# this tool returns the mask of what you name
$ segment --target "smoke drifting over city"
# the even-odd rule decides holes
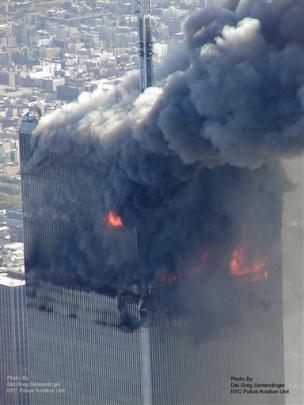
[[[117,89],[105,95],[102,91],[81,95],[78,101],[42,118],[32,142],[33,155],[24,168],[27,173],[37,177],[42,169],[50,179],[39,195],[39,209],[35,214],[53,223],[61,223],[61,235],[66,226],[74,225],[73,239],[62,240],[60,253],[48,268],[47,277],[66,284],[98,288],[105,283],[131,284],[137,278],[153,279],[163,267],[175,275],[202,272],[206,285],[204,301],[215,300],[213,284],[216,277],[218,291],[229,290],[229,273],[237,275],[241,261],[257,268],[257,260],[264,261],[256,273],[267,275],[267,260],[277,248],[281,224],[281,199],[287,182],[278,162],[280,157],[292,157],[302,153],[304,145],[304,33],[302,27],[304,19],[304,4],[302,0],[238,0],[226,1],[214,1],[187,19],[184,26],[185,41],[174,47],[156,71],[157,82],[138,97],[138,75],[130,72],[118,86],[119,98],[117,102]],[[138,235],[138,264],[134,268],[125,264],[116,267],[99,247],[106,227],[105,214],[111,211],[120,217],[125,227],[136,227]],[[227,306],[233,296],[232,290],[222,301],[217,297],[212,308]]]

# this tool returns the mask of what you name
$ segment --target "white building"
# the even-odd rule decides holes
[[[26,319],[25,290],[24,274],[12,273],[0,273],[0,343],[0,356],[1,360],[0,365],[0,403],[7,405],[28,405],[28,398],[19,389],[18,385],[22,378],[28,376],[27,361],[27,339],[26,335],[27,327]]]

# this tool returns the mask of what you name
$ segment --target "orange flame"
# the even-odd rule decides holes
[[[243,247],[239,247],[233,251],[231,256],[230,263],[230,272],[232,276],[236,277],[249,276],[251,281],[256,281],[266,279],[268,278],[268,273],[264,271],[267,262],[265,257],[260,257],[256,259],[252,260],[248,260]]]
[[[157,277],[156,282],[156,286],[159,287],[174,283],[178,281],[178,275],[174,273],[168,272],[161,272]]]
[[[122,227],[123,225],[123,223],[121,217],[117,214],[112,211],[110,211],[105,217],[106,223],[107,225],[115,228]]]
[[[202,265],[198,265],[200,266],[191,266],[189,267],[181,273],[175,273],[168,271],[164,271],[158,274],[155,281],[156,285],[156,287],[160,287],[175,283],[184,278],[194,277],[200,275],[204,270],[204,266]],[[200,257],[203,263],[207,263],[209,259],[209,252],[205,249]]]

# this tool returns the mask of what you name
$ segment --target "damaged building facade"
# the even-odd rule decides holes
[[[152,275],[145,271],[140,249],[146,249],[142,241],[145,237],[142,226],[128,223],[116,211],[96,210],[92,174],[86,171],[86,162],[80,153],[73,156],[50,156],[52,164],[43,161],[33,169],[27,166],[34,149],[32,135],[37,123],[36,116],[26,116],[23,121],[20,133],[24,214],[26,279],[30,379],[42,383],[30,397],[32,404],[145,404],[149,405],[182,404],[257,404],[257,396],[236,392],[230,377],[252,376],[262,382],[278,382],[284,380],[281,275],[280,253],[277,242],[267,247],[270,252],[266,262],[265,257],[245,259],[243,248],[233,249],[226,240],[222,243],[230,248],[219,260],[212,245],[200,250],[201,261],[189,264],[186,270],[180,265],[176,272],[166,254]],[[51,199],[55,197],[59,207],[64,190],[81,186],[81,198],[70,205],[71,217],[63,207],[61,214],[52,211]],[[258,404],[284,404],[283,395],[258,394]],[[85,246],[75,236],[79,230],[87,232],[90,243]],[[79,265],[85,260],[86,272]],[[210,272],[216,265],[215,277]],[[51,387],[42,385],[52,381]],[[225,296],[226,302],[216,296]]]
[[[155,81],[139,95],[140,75],[130,71],[119,83],[119,101],[115,91],[82,94],[76,103],[66,105],[37,121],[32,116],[25,117],[20,130],[20,143],[24,213],[26,285],[28,304],[30,378],[57,382],[65,392],[42,393],[31,398],[38,404],[84,404],[205,404],[284,404],[284,394],[258,392],[252,393],[244,378],[252,378],[252,383],[276,385],[284,383],[284,352],[283,348],[281,238],[283,196],[289,185],[280,163],[281,158],[295,157],[303,152],[304,64],[304,41],[301,29],[304,13],[302,0],[260,1],[218,0],[197,11],[184,22],[184,41],[172,47],[163,63],[155,68]]]

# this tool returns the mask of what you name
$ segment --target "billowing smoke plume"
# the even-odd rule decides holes
[[[41,121],[38,154],[47,146],[47,151],[57,150],[55,146],[61,141],[67,149],[69,142],[96,142],[99,147],[96,154],[100,155],[100,148],[118,148],[123,151],[134,141],[133,150],[142,148],[149,153],[164,156],[174,156],[185,165],[195,164],[207,167],[226,163],[244,167],[256,167],[273,157],[288,156],[300,152],[303,148],[304,75],[303,67],[304,55],[304,35],[301,27],[304,17],[304,8],[302,0],[254,1],[239,1],[234,11],[224,8],[206,8],[189,18],[185,23],[185,35],[184,54],[179,54],[177,61],[172,54],[167,59],[167,77],[141,97],[136,98],[137,84],[135,79],[127,78],[121,88],[123,99],[120,105],[113,105],[114,97],[100,98],[97,91],[93,96],[86,95],[81,97],[78,104],[69,106]]]
[[[286,184],[277,159],[302,154],[304,143],[304,33],[302,26],[304,19],[304,4],[302,0],[217,1],[188,18],[184,25],[185,41],[173,49],[157,69],[158,82],[138,97],[138,76],[133,73],[126,76],[119,86],[120,100],[118,104],[114,92],[104,96],[100,89],[92,94],[82,94],[78,101],[42,118],[33,140],[33,155],[24,168],[29,175],[41,184],[33,199],[39,198],[38,203],[32,200],[34,222],[40,219],[61,231],[54,230],[54,239],[60,238],[60,253],[52,254],[52,264],[48,263],[47,277],[64,283],[97,289],[105,283],[128,284],[138,278],[153,279],[162,268],[177,274],[184,274],[202,266],[206,283],[215,277],[226,279],[233,252],[241,244],[253,262],[256,257],[269,257],[277,247],[280,233],[281,197]],[[136,266],[116,267],[101,248],[104,232],[104,215],[111,210],[120,215],[126,227],[138,229],[138,262]],[[33,262],[40,263],[39,253],[33,249]],[[205,300],[215,299],[206,287]]]

